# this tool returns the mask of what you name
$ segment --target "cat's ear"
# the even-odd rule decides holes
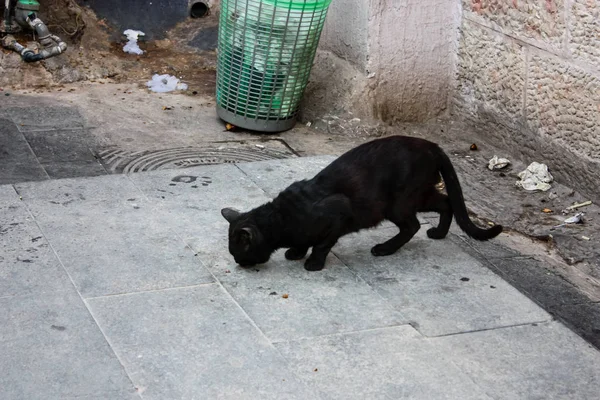
[[[238,219],[241,214],[240,212],[234,209],[230,208],[223,208],[221,211],[222,216],[230,223],[232,223]]]

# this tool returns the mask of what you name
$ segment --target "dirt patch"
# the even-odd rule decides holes
[[[140,42],[140,47],[146,52],[140,56],[124,53],[122,48],[125,43],[125,38],[118,42],[110,39],[116,36],[106,21],[99,19],[90,8],[79,6],[74,0],[49,0],[42,5],[40,16],[47,24],[52,32],[61,37],[68,45],[67,51],[62,55],[34,64],[27,64],[21,61],[18,54],[4,50],[0,50],[0,85],[17,89],[46,89],[58,87],[65,84],[83,81],[106,83],[135,83],[144,86],[154,73],[175,75],[189,85],[187,93],[213,95],[215,86],[216,54],[214,50],[198,50],[188,44],[203,30],[214,29],[217,24],[217,16],[186,21],[178,25],[167,33],[167,39],[158,41]],[[19,42],[25,44],[31,42],[33,38],[31,33],[23,32],[17,35]]]

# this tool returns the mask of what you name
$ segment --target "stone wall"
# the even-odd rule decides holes
[[[492,142],[503,145],[513,154],[521,154],[525,161],[538,161],[547,163],[558,178],[598,200],[600,196],[600,0],[462,0],[463,14],[457,64],[457,84],[454,100],[453,112],[468,119],[479,126]]]
[[[303,110],[305,115],[316,115],[324,111],[352,110],[355,114],[377,118],[386,122],[407,122],[422,121],[441,115],[447,110],[452,87],[454,65],[460,20],[460,0],[334,0],[331,4],[320,44],[320,52],[313,69],[311,83],[306,93]]]

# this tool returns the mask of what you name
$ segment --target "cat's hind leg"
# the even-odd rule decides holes
[[[427,236],[432,239],[442,239],[446,237],[449,231],[452,222],[453,216],[452,210],[448,196],[439,192],[435,189],[427,198],[426,203],[418,211],[429,212],[438,212],[440,216],[439,222],[437,227],[433,227],[427,230]]]
[[[402,216],[397,215],[393,215],[388,219],[399,227],[400,233],[383,243],[378,244],[371,249],[371,253],[375,256],[385,256],[393,254],[400,249],[400,248],[411,240],[421,227],[415,213],[412,214],[406,214]]]
[[[289,248],[285,253],[285,258],[289,260],[299,260],[303,259],[306,255],[309,249],[310,248],[307,247],[303,248]]]

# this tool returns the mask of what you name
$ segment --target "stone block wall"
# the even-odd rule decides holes
[[[457,60],[457,79],[452,111],[481,126],[491,141],[505,146],[514,154],[522,154],[526,161],[546,162],[558,177],[597,200],[600,199],[600,0],[462,0],[463,11]]]
[[[311,82],[305,95],[303,113],[306,119],[323,113],[350,110],[356,115],[376,118],[385,122],[412,122],[423,121],[443,114],[447,111],[452,87],[455,54],[458,40],[457,29],[460,23],[460,0],[334,0],[331,4],[320,43],[320,51],[312,71]]]

